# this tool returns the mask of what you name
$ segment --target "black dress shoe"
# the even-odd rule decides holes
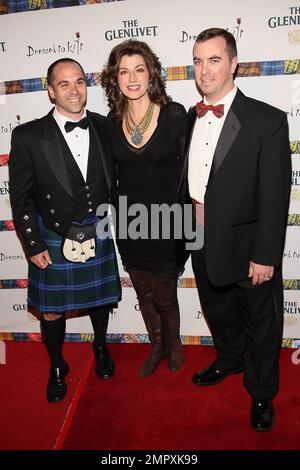
[[[274,423],[274,411],[271,399],[253,399],[252,402],[250,417],[250,422],[252,427],[255,431],[262,432],[266,432],[271,431]]]
[[[49,381],[48,381],[46,394],[48,403],[55,403],[59,402],[63,400],[66,394],[67,390],[67,386],[64,379],[68,375],[69,371],[69,365],[65,362],[63,366],[59,368],[51,368],[49,375]]]
[[[228,375],[243,372],[243,368],[242,366],[238,368],[231,370],[226,371],[216,368],[212,365],[197,373],[192,377],[192,381],[197,385],[204,386],[214,385],[224,380]]]
[[[105,347],[96,347],[98,348],[93,347],[94,354],[96,362],[96,364],[95,371],[99,378],[106,379],[112,378],[114,374],[115,364],[110,355],[109,350]]]

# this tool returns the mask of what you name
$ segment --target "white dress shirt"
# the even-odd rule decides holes
[[[213,105],[224,104],[224,115],[220,118],[216,117],[210,109],[202,118],[196,118],[196,120],[192,134],[188,158],[188,177],[189,191],[191,198],[203,204],[208,180],[215,151],[218,140],[228,112],[237,92],[236,86],[218,102]],[[204,98],[204,103],[209,104],[205,97]]]
[[[89,129],[83,129],[79,127],[74,128],[73,130],[67,133],[65,130],[64,126],[67,121],[77,122],[70,119],[58,112],[57,108],[54,109],[53,116],[57,123],[76,162],[80,170],[85,181],[87,176],[88,159],[89,151]],[[85,111],[82,118],[86,116],[86,111]]]

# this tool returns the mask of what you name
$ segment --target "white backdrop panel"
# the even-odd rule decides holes
[[[28,266],[27,261],[20,242],[17,237],[15,232],[3,231],[5,232],[0,232],[0,279],[26,279],[28,274]]]
[[[4,167],[0,167],[0,220],[10,220],[12,217],[10,201],[9,195],[8,190],[9,192],[8,171],[8,167],[6,166],[2,166]]]
[[[267,76],[244,78],[241,77],[236,79],[236,83],[246,95],[265,102],[282,110],[288,113],[289,123],[289,128],[290,140],[295,140],[299,139],[300,110],[300,106],[298,102],[300,90],[300,82],[299,75],[280,75],[278,76]],[[299,114],[297,114],[297,110],[299,107]]]
[[[123,40],[124,29],[132,29],[136,38],[149,43],[159,57],[164,67],[186,66],[192,64],[192,49],[195,36],[203,29],[215,26],[227,27],[237,38],[240,62],[299,59],[299,44],[295,33],[298,27],[288,24],[290,18],[296,15],[296,9],[285,0],[254,0],[250,3],[237,0],[213,0],[209,3],[203,0],[151,0],[127,0],[120,2],[30,12],[0,16],[0,40],[5,41],[6,53],[0,53],[0,82],[5,81],[44,77],[49,65],[58,58],[68,56],[80,62],[88,73],[100,71],[107,60],[111,48]],[[282,75],[237,78],[237,85],[248,95],[279,107],[288,113],[291,141],[299,141],[300,97],[300,78],[298,69],[297,75]],[[9,153],[11,132],[16,125],[42,116],[52,108],[45,91],[0,96],[0,155]],[[26,313],[26,289],[0,289],[1,312],[0,319],[0,331],[29,332],[39,331],[39,323]],[[144,333],[145,329],[139,313],[133,288],[124,288],[122,302],[111,318],[109,328],[109,333]],[[178,292],[181,311],[181,333],[185,335],[208,335],[209,331],[202,316],[196,289],[180,288]],[[27,266],[24,258],[11,259],[19,254],[21,248],[14,232],[0,232],[0,253],[4,254],[0,264],[0,280],[26,278]],[[299,226],[290,226],[287,233],[284,262],[284,278],[300,280],[299,241]],[[167,90],[174,100],[182,103],[187,109],[200,99],[193,80],[175,80],[167,82]],[[293,182],[290,214],[300,214],[299,153],[293,156]],[[12,219],[6,192],[8,176],[7,167],[0,167],[0,221]],[[101,87],[93,87],[88,89],[88,106],[90,110],[106,114],[108,110]],[[285,337],[300,337],[299,324],[299,312],[294,313],[286,312]],[[89,317],[68,320],[68,332],[92,332]],[[299,303],[299,290],[285,291],[285,301]],[[188,278],[193,277],[190,260],[183,276]],[[120,276],[127,276],[120,263]],[[144,37],[141,32],[148,33]]]
[[[288,226],[286,234],[286,241],[284,253],[283,274],[284,279],[300,279],[300,254],[299,231],[299,227],[295,226]]]
[[[291,192],[290,205],[289,212],[292,214],[300,214],[300,160],[299,155],[295,155],[292,159],[292,185]],[[298,232],[296,236],[300,237],[299,229],[298,227]]]
[[[300,338],[300,291],[285,291],[285,308],[284,331],[284,338]]]
[[[40,324],[34,316],[27,312],[27,294],[26,289],[0,289],[1,328],[0,332],[33,332],[40,333]]]

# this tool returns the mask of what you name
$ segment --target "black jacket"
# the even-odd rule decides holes
[[[205,243],[207,270],[210,281],[216,285],[224,285],[233,283],[248,277],[249,264],[251,260],[259,264],[274,266],[280,265],[283,251],[290,188],[291,166],[287,118],[284,112],[265,103],[246,97],[238,90],[224,123],[216,148],[205,197]],[[180,197],[183,202],[188,202],[188,149],[180,189]],[[188,137],[187,142],[188,147],[196,117],[195,107],[189,113]]]
[[[10,196],[14,219],[29,255],[33,256],[47,249],[41,237],[37,222],[37,213],[41,216],[47,227],[63,236],[67,235],[75,213],[75,199],[67,169],[58,134],[59,130],[52,115],[53,109],[47,116],[21,125],[13,130],[9,163]],[[110,143],[105,128],[105,118],[99,114],[86,112],[90,123],[89,128],[95,139],[99,157],[102,161],[108,192],[112,196],[113,166],[113,161],[111,157]],[[100,203],[107,202],[102,200],[103,191],[97,190],[97,184],[90,195],[93,202],[93,208],[97,208]]]

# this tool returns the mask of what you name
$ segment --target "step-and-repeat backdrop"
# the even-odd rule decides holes
[[[40,331],[39,322],[27,309],[26,297],[27,277],[27,261],[14,230],[9,199],[8,163],[12,128],[22,123],[45,115],[51,107],[46,89],[45,77],[48,66],[58,58],[71,57],[80,62],[87,73],[88,85],[88,109],[105,115],[108,110],[99,81],[99,74],[107,60],[110,50],[123,39],[133,38],[145,41],[152,47],[161,60],[169,94],[188,109],[199,99],[193,80],[192,51],[195,38],[201,30],[211,27],[222,27],[232,32],[237,40],[240,64],[236,83],[245,94],[278,107],[287,112],[290,126],[290,140],[293,168],[291,197],[284,257],[285,319],[284,344],[298,346],[300,335],[300,128],[300,2],[281,0],[255,0],[242,2],[238,0],[184,0],[123,0],[119,1],[91,0],[60,1],[54,0],[0,1],[0,330],[2,338],[37,339]],[[188,262],[184,275],[178,282],[179,299],[181,312],[181,333],[186,343],[211,343],[210,334],[201,311],[191,267]],[[111,316],[109,329],[111,340],[128,342],[147,340],[135,293],[127,276],[120,265],[123,289],[123,300]],[[68,340],[89,340],[92,331],[88,316],[71,318],[67,323]]]

